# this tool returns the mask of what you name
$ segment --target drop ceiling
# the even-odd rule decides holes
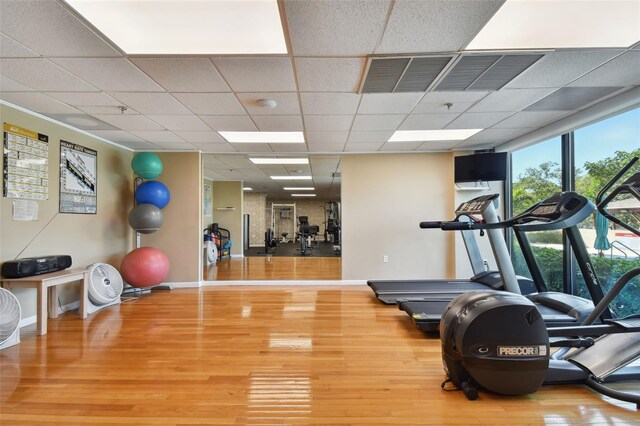
[[[421,152],[491,148],[640,85],[640,51],[638,47],[548,50],[531,53],[528,58],[507,57],[496,62],[495,55],[463,52],[465,48],[501,6],[502,0],[473,1],[389,0],[283,1],[279,3],[289,54],[242,56],[129,56],[59,0],[1,0],[0,5],[0,99],[77,127],[133,150],[204,151],[205,175],[214,179],[241,180],[256,190],[284,197],[283,186],[296,186],[283,181],[275,182],[268,176],[312,174],[318,197],[339,197],[340,156],[353,153]],[[373,60],[392,57],[439,58],[417,60],[402,89],[393,93],[367,93],[361,87]],[[230,144],[217,131],[304,131],[305,144]],[[463,141],[387,142],[395,130],[434,130],[476,128],[486,129]],[[464,85],[452,70],[468,78],[468,70],[459,66],[485,62],[504,64],[517,63],[523,69],[512,75],[495,65],[493,69],[504,79],[497,82],[484,71]],[[247,160],[249,156],[309,156],[310,165],[256,165]],[[271,110],[256,103],[261,99],[274,99],[278,105]],[[436,80],[421,87],[423,75]]]

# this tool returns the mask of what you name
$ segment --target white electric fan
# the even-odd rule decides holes
[[[3,288],[0,288],[0,350],[20,343],[20,335],[19,324],[21,317],[21,310],[20,305],[16,297],[9,291]]]
[[[87,310],[89,314],[93,313],[106,307],[120,303],[120,296],[123,292],[124,284],[122,277],[114,267],[108,264],[102,263],[97,263],[88,266],[89,274]]]

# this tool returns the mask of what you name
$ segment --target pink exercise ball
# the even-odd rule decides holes
[[[131,286],[140,288],[154,286],[162,283],[168,274],[170,266],[169,258],[161,251],[152,247],[142,247],[132,251],[125,256],[121,263],[121,273],[124,280]]]

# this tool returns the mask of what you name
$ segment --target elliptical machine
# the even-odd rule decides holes
[[[611,302],[633,278],[640,275],[640,267],[624,274],[604,296],[580,326],[550,328],[546,330],[540,314],[532,302],[523,296],[492,291],[466,293],[453,300],[447,307],[440,326],[443,362],[448,377],[443,386],[449,381],[462,390],[469,400],[478,398],[478,387],[503,395],[521,395],[534,392],[543,384],[582,383],[607,396],[634,403],[640,408],[640,395],[618,391],[607,387],[603,383],[624,380],[640,380],[640,368],[628,365],[640,358],[640,315],[634,315],[620,320],[606,319],[600,324],[593,324],[607,310]],[[608,197],[603,196],[639,159],[635,158],[603,188],[597,198],[597,208],[604,216],[640,236],[640,231],[607,212],[606,206],[615,196],[625,193],[640,201],[640,171],[612,191]],[[550,347],[560,348],[551,356]]]

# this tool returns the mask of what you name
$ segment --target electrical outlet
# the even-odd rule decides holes
[[[387,255],[384,255],[383,257],[383,261],[384,263],[388,263],[389,259]]]

